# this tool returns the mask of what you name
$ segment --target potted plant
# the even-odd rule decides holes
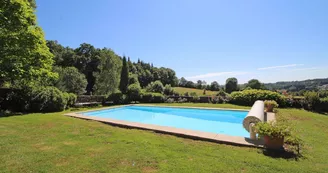
[[[284,139],[285,137],[290,135],[290,131],[289,127],[283,124],[279,124],[275,122],[258,122],[254,127],[255,132],[259,135],[259,137],[264,139],[264,144],[267,148],[274,149],[281,149],[284,143]]]
[[[264,101],[265,107],[267,112],[273,112],[273,109],[279,106],[276,101],[272,100],[266,100]]]

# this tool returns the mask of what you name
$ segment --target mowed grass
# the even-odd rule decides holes
[[[197,95],[198,96],[214,96],[219,92],[215,91],[212,91],[206,90],[206,94],[205,95],[203,94],[204,90],[200,89],[191,88],[177,87],[173,87],[174,91],[178,92],[180,95],[184,95],[184,93],[188,92],[190,94],[191,92],[195,92]]]
[[[263,154],[261,149],[242,147],[213,143],[181,138],[169,135],[160,134],[149,131],[130,129],[115,127],[98,122],[79,119],[64,116],[63,113],[33,114],[0,118],[0,172],[189,172],[263,172],[267,173],[274,172],[327,172],[328,168],[328,120],[327,116],[295,109],[280,109],[279,114],[287,117],[295,123],[297,129],[305,141],[304,156],[297,161],[294,159],[274,158]],[[207,104],[207,107],[234,107],[231,105],[221,105]],[[191,104],[195,107],[203,107],[203,104]],[[188,104],[173,104],[177,106],[188,106]]]

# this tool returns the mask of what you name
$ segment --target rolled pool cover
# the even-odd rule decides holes
[[[243,127],[249,132],[250,132],[249,125],[252,123],[256,124],[258,122],[263,122],[264,120],[264,102],[260,100],[257,100],[253,105],[251,109],[245,118],[244,117],[243,123]]]

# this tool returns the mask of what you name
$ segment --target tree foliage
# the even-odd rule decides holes
[[[63,67],[65,68],[59,67],[54,67],[54,71],[58,73],[59,74],[59,78],[58,79],[55,83],[55,86],[62,91],[72,93],[78,94],[82,94],[85,93],[85,89],[87,84],[87,81],[84,75],[78,71],[75,67]]]
[[[129,84],[127,91],[128,100],[131,101],[139,101],[141,98],[141,88],[139,83],[135,83],[130,85]]]
[[[120,79],[120,83],[119,87],[122,93],[125,94],[127,93],[127,91],[129,83],[129,68],[127,62],[127,60],[125,56],[123,56],[123,63],[121,73]]]
[[[263,86],[261,82],[260,84],[260,81],[256,79],[251,79],[251,81],[250,79],[246,85],[246,87],[249,87],[253,89],[263,89]]]
[[[56,74],[52,72],[53,57],[46,45],[46,43],[42,29],[36,24],[36,17],[33,6],[28,1],[20,0],[5,0],[0,3],[0,58],[0,82],[9,82],[13,84],[16,82],[25,84],[35,81],[45,84],[50,80],[56,78]]]
[[[210,86],[210,90],[215,91],[219,91],[220,90],[220,86],[219,86],[218,82],[214,81],[215,82],[212,82]]]
[[[162,83],[160,83],[162,82],[158,80],[154,82],[153,82],[148,85],[146,89],[148,92],[163,93],[164,91],[164,87]]]
[[[225,89],[227,93],[231,93],[231,92],[239,90],[238,89],[238,80],[235,78],[228,78],[226,81]]]
[[[105,48],[101,50],[100,55],[100,63],[98,67],[99,71],[100,72],[94,72],[95,80],[96,78],[95,85],[95,93],[101,95],[107,95],[112,93],[117,90],[119,85],[120,79],[121,64],[121,60],[118,55],[115,54],[112,50]]]

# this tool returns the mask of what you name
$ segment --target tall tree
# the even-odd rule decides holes
[[[84,73],[88,82],[86,89],[88,94],[89,94],[94,91],[94,87],[96,79],[94,75],[96,73],[94,72],[99,72],[98,66],[99,66],[101,60],[100,56],[101,50],[96,48],[90,44],[84,43],[83,43],[76,49],[75,50],[74,60],[75,64],[74,65],[80,72]]]
[[[30,2],[22,0],[2,0],[0,4],[0,77],[0,81],[4,81],[9,83],[16,84],[15,80],[20,84],[30,83],[36,81],[45,84],[49,81],[48,79],[52,80],[58,76],[52,72],[53,56],[46,45],[46,43],[42,29],[36,24],[36,16],[34,13],[34,6]]]
[[[126,94],[127,92],[128,87],[129,83],[129,69],[126,58],[127,57],[123,56],[123,63],[121,72],[120,87],[119,87],[122,93]]]
[[[95,79],[95,84],[94,91],[95,89],[95,94],[106,95],[110,94],[116,91],[118,88],[120,81],[120,72],[122,65],[120,57],[113,52],[112,50],[105,48],[100,51],[100,62],[99,67],[98,65],[99,70],[98,72],[94,72]]]
[[[231,93],[231,92],[239,90],[238,89],[238,81],[237,79],[233,77],[234,78],[228,78],[226,81],[225,89],[227,93]]]
[[[249,80],[246,86],[247,87],[249,87],[253,89],[262,89],[263,87],[259,80],[255,79],[250,79],[252,80]]]
[[[181,87],[185,87],[188,81],[183,77],[179,80],[179,86]]]
[[[219,91],[220,87],[218,83],[219,82],[213,81],[210,86],[210,90],[215,91]]]
[[[202,81],[200,80],[198,80],[196,84],[196,88],[198,89],[202,89]]]

